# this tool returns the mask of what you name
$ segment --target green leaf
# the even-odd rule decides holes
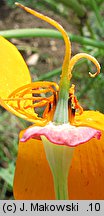
[[[10,163],[8,168],[7,169],[3,168],[0,168],[0,176],[3,180],[7,182],[7,184],[11,187],[13,187],[13,183],[14,173],[15,167],[13,163]]]

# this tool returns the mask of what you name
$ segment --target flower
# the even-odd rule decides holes
[[[54,199],[56,195],[56,199],[68,199],[68,186],[67,182],[69,170],[72,160],[72,165],[69,176],[70,194],[70,199],[98,199],[103,197],[102,193],[100,194],[97,190],[95,191],[92,181],[94,178],[94,184],[98,184],[98,182],[102,182],[103,174],[99,171],[103,169],[95,169],[96,151],[99,152],[98,158],[100,154],[103,162],[103,158],[101,155],[103,151],[102,141],[103,141],[104,115],[97,111],[83,111],[83,110],[74,94],[74,85],[70,86],[70,80],[72,76],[72,70],[76,62],[81,58],[86,58],[92,61],[97,66],[97,72],[94,74],[89,73],[92,78],[99,74],[100,70],[100,66],[95,58],[85,53],[81,53],[76,55],[70,59],[71,51],[71,45],[67,34],[63,28],[55,21],[41,14],[18,3],[15,3],[28,12],[46,21],[58,29],[62,34],[65,42],[66,48],[62,71],[61,79],[59,85],[53,82],[36,82],[32,83],[28,69],[23,59],[15,47],[0,35],[0,48],[2,51],[0,58],[1,72],[0,104],[7,110],[20,117],[35,123],[35,125],[20,133],[20,140],[19,149],[14,182],[14,194],[16,199]],[[36,108],[45,108],[41,117],[36,112]],[[91,162],[91,157],[95,157],[92,165],[85,166],[87,160]],[[95,170],[97,170],[102,177],[99,177],[95,182],[96,174]],[[92,148],[92,155],[86,154],[86,151],[90,152]],[[88,183],[84,185],[84,179],[86,182],[86,178]],[[76,145],[76,146],[73,157],[73,150]],[[80,159],[85,156],[86,159],[82,160]],[[84,143],[87,143],[85,145],[77,146]],[[78,178],[80,181],[76,182]],[[80,187],[79,183],[81,184],[82,188]],[[82,161],[82,164],[78,161]],[[83,167],[85,167],[85,172],[83,168]],[[87,169],[87,175],[85,173]],[[91,173],[91,168],[93,172]]]

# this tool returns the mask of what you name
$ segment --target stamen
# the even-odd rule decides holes
[[[2,100],[5,101],[15,101],[28,100],[33,100],[33,101],[46,99],[47,98],[37,97],[30,97],[22,98],[24,97],[20,98],[7,98]]]
[[[59,92],[55,92],[54,91],[53,96],[54,94],[53,105],[56,106],[58,98],[58,97],[57,93]]]
[[[9,95],[9,97],[5,99],[0,99],[0,102],[3,107],[20,117],[24,118],[28,120],[36,123],[40,121],[39,125],[45,124],[46,121],[47,123],[47,115],[49,111],[49,104],[51,104],[51,108],[53,103],[54,105],[54,99],[55,91],[58,91],[58,87],[59,88],[57,84],[53,82],[37,82],[35,83],[31,83],[21,87],[17,89]],[[41,108],[39,107],[44,107],[45,109],[44,114],[45,112],[44,117],[39,117],[37,113],[36,113],[34,109],[37,108]],[[42,95],[43,96],[40,95],[44,93],[44,96]],[[38,94],[40,96],[37,96],[37,92]],[[48,95],[45,94],[49,93],[48,94]]]
[[[49,103],[48,106],[48,114],[51,110],[51,103]]]
[[[74,121],[76,109],[78,109],[80,115],[81,114],[83,113],[83,109],[80,105],[75,95],[74,94],[75,89],[75,85],[72,84],[72,85],[69,91],[69,94],[68,107],[69,121],[72,125],[74,122]]]
[[[43,88],[48,89],[45,91],[49,90],[50,91],[51,89],[51,92],[58,91],[59,89],[59,85],[58,87],[57,83],[45,81],[43,82],[36,82],[32,83],[22,86],[11,93],[8,97],[9,98],[13,97],[15,95],[16,97],[16,93],[18,96],[18,93],[23,97],[24,94],[31,93],[32,95],[32,91],[35,91],[36,89],[36,92],[33,92],[37,94],[38,89],[39,90],[39,94],[43,89]],[[22,94],[23,91],[23,96]]]
[[[46,103],[49,103],[48,99],[46,100],[44,100],[37,103],[35,103],[32,105],[30,105],[24,106],[24,109],[33,108],[39,108],[44,106],[48,104]]]

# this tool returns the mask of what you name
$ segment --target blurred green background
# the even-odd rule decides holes
[[[88,71],[95,72],[96,70],[95,66],[90,62],[84,59],[78,62],[74,68],[72,81],[76,86],[76,95],[84,109],[98,110],[104,113],[104,69],[104,29],[104,1],[102,0],[29,0],[25,1],[21,0],[19,2],[43,13],[58,21],[63,26],[70,36],[72,44],[72,55],[73,55],[79,52],[85,52],[97,58],[101,66],[101,71],[100,75],[93,79],[89,78]],[[38,34],[38,38],[36,35],[32,36],[30,30],[30,36],[19,37],[13,32],[8,32],[8,36],[6,35],[6,31],[11,29],[19,31],[19,29],[30,28],[53,29],[52,27],[42,21],[27,14],[19,8],[14,5],[15,1],[13,0],[0,0],[0,30],[2,34],[15,44],[23,56],[30,69],[33,80],[42,80],[59,81],[64,53],[64,43],[58,35],[54,36],[48,31],[46,36],[43,37],[42,32]],[[0,200],[9,199],[13,199],[13,179],[18,147],[18,135],[21,129],[28,127],[29,123],[22,120],[5,111],[4,109],[0,107]]]

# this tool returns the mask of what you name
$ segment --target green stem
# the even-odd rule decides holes
[[[90,79],[82,91],[82,92],[77,94],[77,96],[79,100],[83,97],[84,97],[84,94],[85,96],[87,91],[88,93],[88,89],[89,91],[92,86],[93,88],[93,84],[97,79],[98,81],[102,79],[101,75],[102,76],[102,74],[99,74],[99,76],[97,76],[93,79]]]
[[[91,25],[87,19],[86,21],[86,25],[88,30],[90,34],[90,37],[94,39],[96,39],[96,36]]]
[[[67,178],[65,178],[62,174],[61,172],[61,175],[58,176],[54,175],[53,174],[54,186],[56,198],[56,200],[68,200],[69,199],[68,192],[68,183]]]
[[[97,20],[101,28],[103,28],[104,26],[103,25],[103,21],[101,16],[99,12],[99,8],[95,0],[89,0],[89,4],[90,4],[95,14]]]
[[[47,37],[52,38],[63,39],[62,35],[61,34],[61,33],[56,30],[50,29],[37,29],[39,28],[34,29],[30,28],[32,29],[24,29],[6,30],[0,31],[0,35],[1,35],[8,39],[13,38],[23,38],[40,37]],[[104,42],[102,41],[95,40],[93,39],[87,38],[80,36],[68,33],[69,36],[71,41],[74,42],[76,42],[83,45],[87,45],[95,47],[102,49],[104,49]]]
[[[43,142],[46,155],[46,157],[48,161],[50,168],[52,172],[54,184],[55,195],[57,200],[65,200],[69,199],[68,194],[68,177],[69,169],[71,164],[71,160],[73,155],[73,148],[72,148],[65,146],[61,146],[51,143],[46,137],[42,136],[41,137]]]
[[[70,1],[66,0],[58,0],[58,2],[62,3],[68,7],[73,9],[76,14],[80,17],[84,17],[85,15],[85,7],[78,2],[78,0],[68,0]]]
[[[37,79],[37,80],[42,81],[50,78],[57,75],[57,74],[61,74],[62,68],[63,67],[59,67],[59,68],[53,70],[46,73],[47,74],[40,75]],[[36,79],[35,80],[36,82]]]
[[[81,4],[85,5],[83,6],[88,6],[88,0],[80,0]],[[96,0],[97,4],[100,5],[103,1],[104,0]]]

